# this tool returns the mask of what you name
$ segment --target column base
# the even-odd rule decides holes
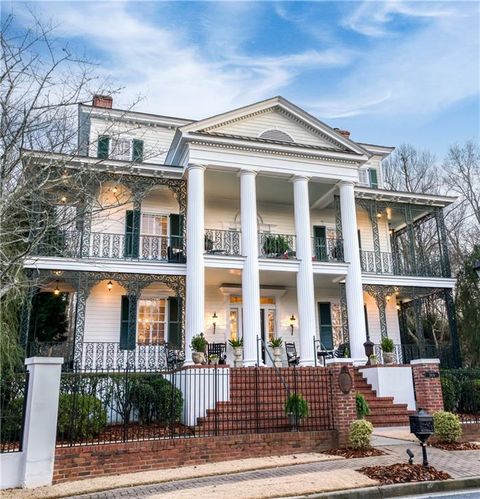
[[[243,367],[254,367],[258,364],[257,363],[256,359],[252,360],[244,359],[243,362]]]
[[[300,360],[299,365],[301,367],[313,367],[315,364],[313,358],[312,360],[308,359],[304,359],[306,360]]]

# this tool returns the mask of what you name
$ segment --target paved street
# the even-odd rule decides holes
[[[407,461],[406,448],[412,449],[415,454],[415,462],[421,462],[421,450],[417,444],[391,439],[384,439],[382,448],[388,455],[378,457],[318,462],[231,474],[167,482],[136,487],[118,489],[94,494],[71,497],[88,499],[145,498],[201,497],[236,498],[274,497],[278,495],[285,495],[285,487],[287,483],[291,486],[293,477],[299,493],[312,493],[312,490],[304,491],[302,486],[318,473],[318,491],[322,490],[322,477],[331,477],[331,472],[346,471],[336,476],[344,477],[346,483],[353,477],[350,473],[364,466],[390,464]],[[448,452],[429,447],[429,462],[438,469],[446,471],[454,478],[472,477],[480,475],[480,451]],[[261,487],[268,486],[270,496],[262,495]],[[480,497],[467,494],[466,498]],[[463,499],[461,495],[455,499]]]

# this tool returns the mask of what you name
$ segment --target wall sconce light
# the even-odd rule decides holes
[[[118,191],[117,185],[116,187],[115,185],[112,189],[112,193],[116,194]]]
[[[397,311],[400,311],[401,309],[401,307],[398,303],[396,306]]]
[[[381,213],[377,213],[377,218],[379,218],[379,220],[382,216],[382,214]]]
[[[60,200],[62,203],[66,203],[67,199],[67,198],[65,195],[61,197]]]
[[[290,321],[291,335],[293,335],[293,332],[295,324],[296,319],[294,315],[292,314],[291,318],[290,316]]]
[[[55,296],[58,296],[60,293],[59,285],[59,281],[57,279],[56,281],[56,286],[53,293],[54,293]]]
[[[215,311],[212,317],[213,329],[213,334],[215,334],[216,330],[216,325],[218,317],[216,313]]]
[[[112,291],[111,290],[113,286],[113,284],[111,280],[107,283],[107,287],[108,291]]]
[[[391,296],[389,295],[387,295],[386,298],[387,303],[391,300]]]

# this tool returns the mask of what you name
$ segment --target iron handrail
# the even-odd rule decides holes
[[[259,349],[259,343],[263,346],[268,356],[271,361],[277,375],[284,386],[286,390],[288,397],[290,394],[290,388],[288,384],[281,373],[278,367],[276,366],[272,356],[271,355],[263,339],[257,335],[257,366],[258,368],[260,364]]]

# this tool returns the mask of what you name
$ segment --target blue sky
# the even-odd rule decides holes
[[[125,90],[115,98],[115,107],[127,106],[138,97],[143,97],[136,110],[192,118],[201,118],[276,95],[282,95],[329,124],[351,130],[353,140],[396,146],[404,142],[435,151],[440,158],[451,143],[474,139],[480,135],[479,84],[479,2],[460,2],[407,2],[394,0],[387,2],[362,1],[354,2],[174,2],[110,1],[3,3],[3,9],[13,9],[19,23],[28,23],[27,9],[31,9],[41,17],[58,22],[57,35],[73,49],[98,63],[100,72]]]

